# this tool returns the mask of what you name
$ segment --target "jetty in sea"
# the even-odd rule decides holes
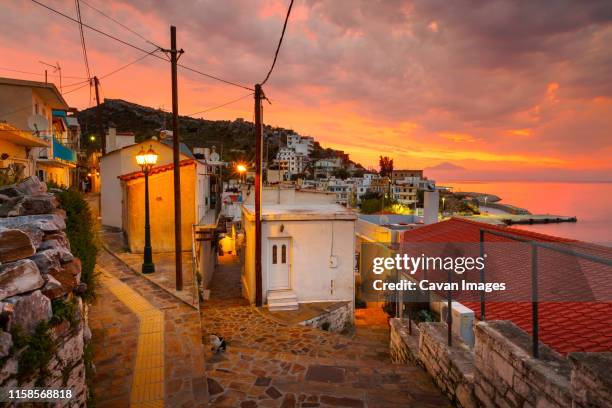
[[[544,224],[570,222],[577,222],[577,217],[573,216],[565,216],[546,214],[492,214],[484,215],[463,216],[461,217],[477,221],[497,225],[505,225],[507,226],[521,224]]]

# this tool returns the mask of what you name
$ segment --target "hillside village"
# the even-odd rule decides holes
[[[394,169],[393,158],[381,156],[379,170],[367,169],[351,160],[348,152],[323,148],[313,137],[291,130],[266,126],[263,132],[262,179],[255,173],[254,124],[244,120],[216,121],[180,117],[180,136],[175,139],[165,112],[117,100],[105,100],[101,111],[73,109],[54,83],[0,77],[0,242],[21,241],[1,249],[0,280],[0,388],[39,384],[58,386],[63,373],[79,397],[61,406],[81,406],[94,399],[102,406],[192,406],[373,407],[408,406],[415,401],[427,407],[535,406],[576,407],[604,406],[611,399],[606,370],[611,339],[602,292],[590,284],[605,281],[609,267],[609,248],[507,227],[487,211],[488,194],[456,193],[428,178],[422,169]],[[541,256],[539,290],[556,294],[556,282],[569,278],[579,283],[580,300],[569,294],[566,303],[525,297],[525,302],[500,302],[493,293],[476,297],[444,290],[372,292],[374,281],[446,282],[454,278],[433,268],[413,275],[389,270],[379,277],[371,273],[375,259],[400,257],[435,247],[456,257],[492,242],[513,245],[518,241],[524,246],[510,251],[492,251],[489,272],[497,279],[520,283],[518,290],[534,293],[529,251],[559,251],[563,263]],[[39,365],[26,366],[30,353],[42,341],[50,345]],[[537,318],[549,323],[538,333]],[[468,274],[473,283],[485,278]],[[92,248],[81,250],[85,238]]]

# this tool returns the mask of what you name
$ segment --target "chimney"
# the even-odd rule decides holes
[[[431,224],[438,222],[439,198],[439,191],[424,191],[424,215],[423,220],[426,225]]]

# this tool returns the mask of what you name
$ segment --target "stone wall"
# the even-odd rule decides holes
[[[458,336],[453,335],[453,347],[447,347],[447,327],[445,323],[424,323],[420,325],[419,348],[419,360],[433,378],[435,383],[445,392],[453,402],[462,407],[476,407],[477,403],[474,397],[474,354]]]
[[[513,407],[532,408],[536,407],[577,408],[605,407],[612,406],[612,380],[609,374],[609,368],[612,364],[612,353],[571,353],[567,358],[541,344],[539,360],[531,357],[531,337],[509,321],[478,322],[475,326],[476,343],[473,351],[457,337],[453,337],[453,347],[448,347],[446,323],[422,323],[409,334],[406,319],[391,319],[390,350],[394,363],[418,363],[426,369],[440,388],[460,407]]]
[[[327,307],[323,313],[316,317],[299,323],[304,326],[309,326],[332,332],[340,333],[345,329],[353,324],[353,311],[351,302],[347,301],[348,302],[339,302]]]
[[[587,407],[612,407],[612,375],[604,375],[610,372],[612,365],[612,352],[604,353],[570,353],[568,356],[572,367],[571,378],[571,388],[574,399],[578,406]]]
[[[13,387],[25,389],[35,387],[70,389],[74,396],[71,400],[61,402],[58,406],[85,406],[87,398],[84,353],[85,345],[91,335],[87,325],[86,308],[79,296],[87,289],[80,281],[81,267],[80,261],[72,255],[65,231],[65,212],[58,208],[58,201],[36,177],[31,177],[15,185],[0,187],[0,396]],[[48,360],[45,367],[36,363]]]
[[[391,358],[394,363],[405,364],[421,364],[418,353],[419,351],[419,345],[420,331],[418,325],[415,323],[412,324],[412,335],[410,332],[408,319],[403,319],[395,318],[390,320],[390,352]]]
[[[571,369],[568,360],[543,344],[540,348],[540,359],[536,359],[531,356],[531,337],[510,321],[491,321],[478,323],[475,327],[476,342],[475,349],[475,363],[477,374],[475,385],[475,396],[486,406],[552,407],[573,407],[569,379]]]

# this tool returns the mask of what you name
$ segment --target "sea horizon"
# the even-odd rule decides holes
[[[499,196],[501,199],[500,203],[511,204],[529,211],[533,214],[551,214],[563,216],[577,216],[577,223],[563,223],[528,225],[515,225],[512,227],[538,232],[549,235],[589,242],[612,247],[612,214],[610,210],[612,206],[612,182],[529,181],[528,180],[516,181],[503,180],[497,181],[480,180],[460,181],[436,181],[436,185],[452,187],[454,192],[479,192]]]

